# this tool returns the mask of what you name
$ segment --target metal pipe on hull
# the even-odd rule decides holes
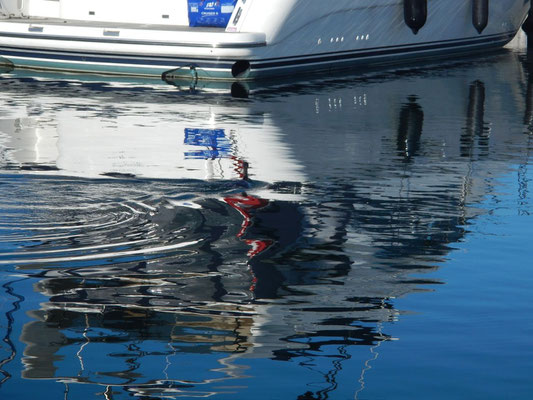
[[[472,23],[480,35],[488,24],[489,16],[489,0],[472,0]]]
[[[427,0],[404,0],[404,18],[406,25],[410,27],[415,35],[421,29],[425,25],[427,18]]]

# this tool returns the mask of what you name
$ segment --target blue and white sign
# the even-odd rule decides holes
[[[188,0],[189,24],[192,27],[226,27],[234,10],[237,0]]]

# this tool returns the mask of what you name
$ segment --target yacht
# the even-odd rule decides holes
[[[429,57],[467,53],[500,47],[512,40],[526,19],[531,1],[520,0],[305,0],[153,0],[149,3],[139,0],[93,0],[89,2],[74,0],[0,0],[0,63],[10,66],[33,69],[173,78],[244,80],[361,66],[392,63]]]

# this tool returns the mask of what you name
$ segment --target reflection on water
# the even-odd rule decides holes
[[[506,51],[481,59],[446,62],[414,68],[295,83],[278,82],[253,88],[249,99],[233,99],[230,88],[190,94],[165,83],[69,79],[19,72],[5,73],[0,81],[0,233],[1,303],[0,392],[23,398],[39,390],[45,398],[176,398],[180,397],[329,399],[364,398],[367,374],[379,360],[382,344],[398,339],[389,332],[407,310],[398,309],[396,299],[415,292],[439,290],[440,281],[427,274],[446,262],[454,246],[466,239],[470,223],[488,211],[479,205],[489,196],[497,196],[496,179],[518,164],[520,212],[530,213],[527,166],[531,149],[532,82],[528,55]]]

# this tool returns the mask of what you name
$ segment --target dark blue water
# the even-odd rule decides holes
[[[106,79],[6,71],[0,80],[0,399],[169,399],[207,397],[214,399],[530,399],[533,395],[533,261],[532,237],[533,56],[521,50],[507,50],[477,58],[438,61],[393,69],[238,86]]]

